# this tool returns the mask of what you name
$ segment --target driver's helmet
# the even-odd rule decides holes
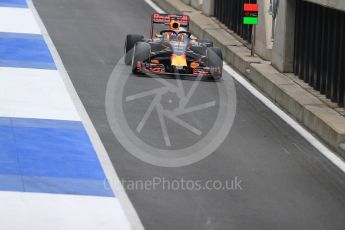
[[[169,29],[175,31],[177,33],[181,31],[185,31],[185,29],[184,28],[180,26],[180,23],[174,20],[171,20],[169,27]],[[180,34],[176,35],[175,33],[169,33],[168,36],[170,40],[173,40],[184,41],[184,34]]]
[[[176,33],[179,29],[180,28],[180,24],[174,20],[171,20],[169,26],[169,30],[176,31]],[[170,40],[176,40],[176,38],[177,38],[175,33],[171,32],[169,32],[165,35],[167,35],[167,39]]]
[[[174,20],[171,20],[170,22],[169,29],[171,30],[175,30],[176,31],[180,30],[180,23]]]

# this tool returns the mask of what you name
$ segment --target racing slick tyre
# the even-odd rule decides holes
[[[125,64],[127,65],[131,65],[131,62],[133,53],[133,49],[136,43],[142,41],[144,38],[145,37],[141,35],[137,35],[129,34],[131,35],[127,35],[125,45]]]
[[[212,47],[208,47],[206,51],[206,55],[208,62],[208,66],[215,71],[211,71],[212,74],[210,78],[215,79],[213,80],[218,80],[222,77],[223,63],[223,56],[222,52],[220,48]]]
[[[143,62],[150,61],[151,53],[151,46],[148,44],[144,42],[139,42],[135,44],[133,51],[132,64],[131,63],[132,69],[132,73],[137,74],[143,73],[141,71],[137,66],[138,62]]]

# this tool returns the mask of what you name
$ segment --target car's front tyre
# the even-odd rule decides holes
[[[132,58],[133,54],[133,49],[136,43],[144,40],[144,36],[140,35],[128,34],[130,35],[127,35],[124,49],[125,55],[125,64],[127,65],[131,65]]]
[[[208,47],[206,51],[206,56],[208,61],[208,65],[211,69],[211,78],[215,79],[213,80],[218,80],[222,77],[223,65],[223,55],[221,49],[217,47]]]
[[[138,74],[142,73],[141,69],[142,68],[137,65],[144,63],[142,62],[149,62],[150,60],[151,53],[151,49],[150,45],[144,42],[137,42],[134,47],[133,52],[132,60],[131,65],[132,69],[132,73],[137,74]]]

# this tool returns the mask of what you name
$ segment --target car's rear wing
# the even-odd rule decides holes
[[[154,24],[169,25],[171,21],[174,21],[179,23],[181,27],[183,27],[189,30],[189,25],[190,17],[187,15],[166,14],[157,13],[153,13],[152,16],[151,23],[150,36],[152,39],[153,35],[153,30]]]

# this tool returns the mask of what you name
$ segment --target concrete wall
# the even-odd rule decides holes
[[[272,65],[282,72],[293,72],[294,41],[295,19],[295,15],[296,1],[294,0],[280,0],[279,3],[277,17],[275,35],[275,39],[273,44],[272,55]]]
[[[202,10],[202,8],[203,0],[190,0],[190,4],[196,9],[198,10]]]
[[[275,39],[273,44],[271,40],[272,26],[272,17],[268,14],[269,6],[269,0],[258,0],[259,8],[259,24],[256,30],[256,53],[260,56],[267,60],[272,60],[272,65],[280,71],[283,72],[293,72],[294,40],[295,12],[296,4],[295,0],[280,0],[279,3],[275,31]],[[213,16],[214,0],[183,0],[189,2],[195,8],[203,11],[204,14],[208,16]],[[345,0],[304,0],[332,8],[345,11]]]
[[[183,0],[181,1],[188,5],[190,5],[191,1],[192,0]]]
[[[345,0],[304,0],[307,1],[312,2],[318,4],[328,7],[333,8],[339,10],[345,11]]]
[[[215,0],[203,0],[202,9],[203,13],[207,16],[214,16],[214,6]]]
[[[262,57],[266,60],[271,60],[272,47],[273,45],[271,37],[272,37],[272,17],[269,13],[269,5],[270,7],[269,1],[265,0],[258,0],[259,8],[259,23],[256,28],[256,38],[255,43],[256,45],[255,50],[258,55]]]

